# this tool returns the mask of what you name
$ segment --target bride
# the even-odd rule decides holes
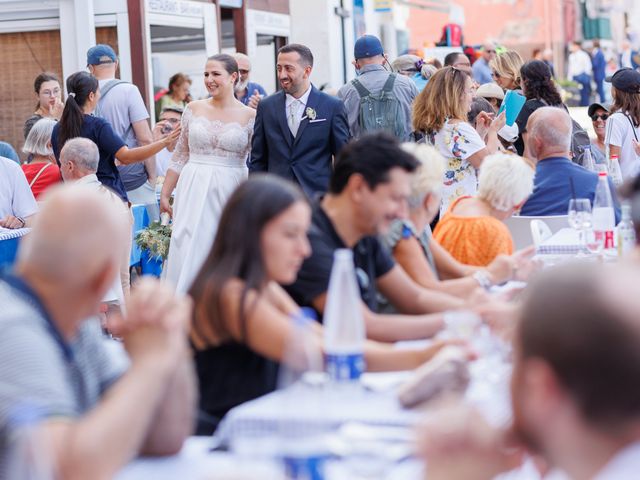
[[[250,149],[255,115],[255,110],[245,106],[234,97],[234,86],[239,77],[237,62],[231,55],[219,54],[208,58],[205,66],[204,81],[211,98],[190,102],[185,109],[181,122],[182,128],[162,190],[160,202],[161,212],[168,212],[173,218],[173,230],[165,273],[167,280],[173,284],[178,292],[187,292],[212,245],[224,205],[237,186],[247,178],[246,158]],[[175,187],[175,198],[173,209],[169,203],[169,199]]]

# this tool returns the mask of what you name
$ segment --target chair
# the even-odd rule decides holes
[[[548,225],[542,220],[538,219],[535,219],[530,221],[531,235],[533,240],[534,246],[538,247],[546,240],[552,236],[552,233]]]
[[[532,237],[532,232],[531,221],[536,220],[541,220],[546,224],[552,234],[568,226],[567,215],[559,215],[557,216],[548,216],[544,217],[532,216],[512,216],[504,221],[512,236],[515,250],[519,250],[535,243]]]

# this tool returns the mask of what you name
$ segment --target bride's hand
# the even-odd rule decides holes
[[[173,217],[173,211],[168,197],[161,196],[160,201],[160,212],[162,213],[166,212],[167,213],[172,217]]]

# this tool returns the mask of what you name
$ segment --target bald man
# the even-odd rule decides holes
[[[128,295],[130,290],[130,255],[132,243],[132,234],[133,218],[129,208],[114,191],[104,186],[98,179],[96,175],[99,161],[99,151],[97,145],[89,139],[81,137],[77,137],[67,141],[60,152],[60,171],[65,182],[72,182],[89,187],[99,192],[105,201],[111,204],[119,212],[122,224],[127,227],[129,232],[120,261],[120,280],[123,294]]]
[[[522,459],[521,452],[505,446],[515,440],[574,480],[611,480],[636,479],[640,470],[640,363],[640,298],[637,294],[640,272],[637,267],[594,264],[575,264],[547,271],[530,285],[517,325],[514,349],[514,366],[511,380],[512,428],[507,431],[496,431],[465,408],[457,409],[455,417],[449,418],[440,415],[436,423],[425,426],[428,480],[492,479],[503,471],[513,469]]]
[[[251,63],[249,57],[245,54],[237,52],[233,55],[238,64],[239,72],[240,77],[235,87],[236,98],[244,104],[252,108],[257,109],[258,104],[261,99],[266,96],[266,92],[260,84],[249,81],[251,69]]]
[[[496,46],[490,42],[484,44],[481,52],[482,56],[473,63],[472,70],[474,80],[480,85],[493,82],[492,73],[489,63],[492,59],[496,57]]]
[[[115,361],[113,350],[108,348],[96,317],[101,300],[117,275],[119,261],[128,233],[118,212],[95,191],[87,187],[67,185],[51,192],[34,224],[32,233],[21,244],[14,273],[3,273],[0,277],[0,419],[0,478],[15,478],[16,473],[7,471],[12,444],[26,418],[40,418],[39,431],[58,478],[70,479],[111,478],[119,468],[138,454],[171,454],[177,452],[192,429],[195,398],[195,383],[185,335],[192,306],[187,299],[175,297],[170,290],[153,280],[143,279],[128,300],[126,318],[118,324],[130,365]]]
[[[536,168],[533,193],[521,209],[521,216],[544,216],[567,215],[569,201],[575,194],[575,198],[587,198],[593,203],[599,174],[590,171],[570,161],[572,126],[570,115],[562,108],[552,107],[543,107],[534,111],[529,118],[523,136],[525,144],[525,156],[535,162]],[[621,218],[613,184],[609,178],[609,185],[615,202],[616,222]]]

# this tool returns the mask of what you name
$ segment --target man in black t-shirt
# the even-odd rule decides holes
[[[410,175],[418,166],[417,159],[402,149],[395,138],[384,132],[365,136],[343,148],[336,161],[327,194],[313,205],[312,224],[309,234],[312,253],[305,261],[294,284],[286,288],[299,305],[311,306],[319,312],[324,310],[334,252],[338,248],[349,248],[353,250],[357,278],[360,288],[368,337],[379,341],[393,341],[430,337],[442,327],[442,315],[433,313],[463,307],[463,301],[445,293],[429,291],[415,283],[393,259],[377,238],[389,228],[391,222],[403,214],[410,191]],[[377,292],[382,293],[398,310],[409,315],[389,315],[377,313]]]

